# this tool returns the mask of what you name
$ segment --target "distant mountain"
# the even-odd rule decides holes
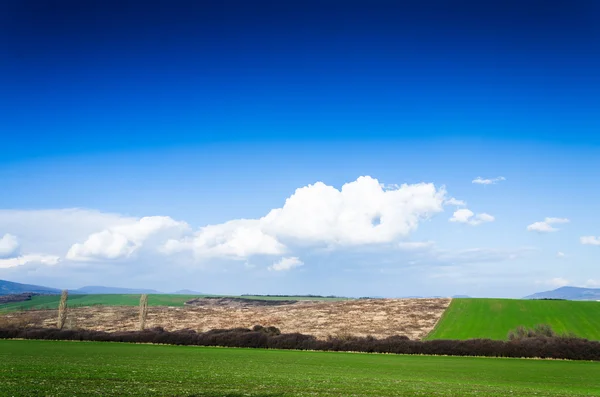
[[[466,295],[453,295],[452,298],[470,298],[470,296]]]
[[[51,288],[42,286],[32,285],[17,283],[4,280],[0,280],[0,295],[20,294],[22,293],[29,292],[41,294],[60,294],[61,290],[55,288]]]
[[[75,294],[162,294],[162,292],[150,289],[142,289],[120,288],[115,287],[95,286],[86,286],[81,288],[69,291],[70,293]]]
[[[525,297],[525,299],[555,299],[578,300],[600,300],[600,288],[585,288],[565,286],[566,287],[561,287],[554,290],[536,293]]]
[[[188,295],[207,295],[203,293],[187,289],[183,289],[174,292],[171,294]]]

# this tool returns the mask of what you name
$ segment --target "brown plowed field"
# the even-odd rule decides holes
[[[301,301],[293,304],[264,306],[242,305],[235,302],[231,304],[215,304],[211,302],[197,302],[193,305],[181,307],[149,307],[146,328],[159,326],[170,331],[182,329],[192,329],[199,332],[217,329],[240,327],[251,327],[257,324],[265,326],[276,326],[284,333],[298,332],[313,335],[319,338],[344,335],[385,337],[393,335],[405,335],[413,339],[419,339],[425,336],[435,325],[451,301],[450,299],[362,299],[356,300],[329,302]],[[111,331],[136,330],[138,325],[138,309],[134,307],[93,306],[69,309],[66,328],[80,328]],[[57,310],[38,310],[3,315],[0,322],[13,322],[23,325],[52,327],[56,325]]]

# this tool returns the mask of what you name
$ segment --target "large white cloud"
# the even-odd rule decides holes
[[[570,220],[566,218],[547,217],[544,221],[536,222],[527,226],[527,231],[534,231],[542,233],[555,232],[559,230],[558,228],[551,226],[554,224],[562,224],[570,222]]]
[[[340,190],[320,182],[297,189],[285,202],[281,208],[273,209],[265,216],[259,219],[236,220],[220,224],[203,227],[194,236],[178,240],[173,239],[164,244],[163,251],[169,253],[191,250],[198,257],[224,256],[235,258],[245,258],[252,255],[279,255],[287,252],[290,246],[308,246],[321,245],[337,247],[390,243],[408,235],[418,227],[418,223],[443,210],[446,194],[445,188],[437,188],[432,184],[424,183],[394,187],[384,186],[375,179],[367,176],[343,185]]]
[[[72,246],[66,254],[66,258],[70,260],[80,261],[97,260],[110,260],[128,257],[141,248],[148,239],[159,234],[172,232],[180,234],[190,228],[185,222],[178,222],[169,217],[163,216],[152,216],[150,217],[144,217],[138,220],[133,220],[127,223],[114,226],[92,234],[82,243],[77,243]]]
[[[7,233],[0,239],[0,258],[8,258],[16,256],[20,246],[19,242],[16,236],[11,234]]]
[[[495,219],[492,215],[485,213],[476,214],[472,211],[468,209],[464,208],[455,211],[449,221],[452,222],[468,224],[474,226],[489,222],[493,222]]]

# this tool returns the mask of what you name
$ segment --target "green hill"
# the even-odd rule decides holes
[[[531,328],[537,324],[549,324],[559,335],[571,332],[578,336],[594,340],[600,340],[600,302],[582,301],[538,300],[488,299],[474,299],[454,299],[432,332],[428,335],[427,339],[457,339],[486,338],[499,340],[506,339],[509,331],[521,325]]]
[[[139,306],[140,294],[90,294],[86,295],[70,294],[68,300],[69,307],[78,307],[102,305],[105,306]],[[0,313],[4,312],[35,309],[57,309],[60,298],[59,294],[51,296],[33,296],[31,300],[4,304],[0,304]],[[195,298],[206,297],[217,297],[214,295],[191,295],[169,294],[150,294],[148,300],[149,306],[183,306],[185,302]],[[286,297],[254,296],[246,295],[241,297],[235,296],[227,296],[236,298],[249,299],[276,300],[340,300],[345,298],[317,298],[295,297]]]

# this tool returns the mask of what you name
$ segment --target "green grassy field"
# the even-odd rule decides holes
[[[70,294],[68,300],[69,307],[101,305],[110,306],[139,306],[140,294],[96,294],[82,295]],[[0,305],[0,312],[6,312],[18,310],[39,309],[57,309],[60,298],[59,294],[50,296],[34,296],[30,301],[17,302]],[[165,294],[150,294],[148,302],[149,306],[183,306],[185,302],[191,299],[202,297],[215,297],[215,295],[187,295]],[[244,296],[240,298],[251,299],[278,300],[339,300],[344,298],[314,298],[292,297],[274,297],[252,296]]]
[[[147,396],[210,396],[232,397],[251,396],[466,396],[600,396],[600,363],[593,362],[453,357],[410,356],[345,353],[144,345],[86,342],[20,341],[2,340],[0,344],[0,396],[79,396],[96,395],[109,396],[124,395]]]
[[[600,396],[600,363],[594,362],[455,357],[412,356],[272,350],[143,345],[115,343],[82,342],[20,341],[0,340],[0,396],[82,396],[86,395],[185,396],[452,396]]]
[[[427,339],[464,339],[477,338],[506,339],[509,331],[521,325],[531,327],[537,324],[549,324],[558,333],[562,334],[572,332],[578,336],[594,340],[600,340],[600,302],[541,300],[482,299],[472,299],[454,299],[438,323],[435,329],[428,335]]]

